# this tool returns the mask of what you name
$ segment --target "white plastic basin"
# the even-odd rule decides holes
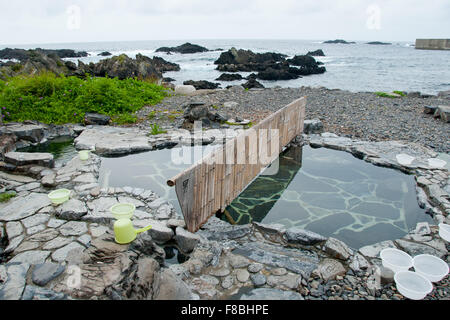
[[[413,260],[413,266],[416,272],[430,280],[432,282],[437,282],[443,279],[449,272],[449,267],[447,263],[441,259],[437,257],[431,255],[425,254],[420,254],[422,255],[415,256]]]
[[[428,279],[421,275],[415,272],[407,271],[402,271],[394,274],[394,280],[396,284],[397,290],[404,296],[410,299],[415,300],[420,300],[426,297],[433,289],[432,283]]]
[[[394,273],[402,271],[406,271],[413,266],[413,260],[411,256],[403,251],[393,248],[386,248],[380,252],[380,258],[381,256],[383,266],[392,270]]]
[[[131,219],[135,210],[135,205],[131,203],[120,203],[113,205],[110,209],[110,211],[113,215],[115,219]]]
[[[48,194],[49,199],[51,200],[53,204],[61,204],[65,202],[69,199],[70,194],[70,190],[66,189],[58,189],[54,191],[53,191]]]
[[[437,226],[439,226],[439,236],[443,239],[449,242],[450,242],[450,225],[442,223],[441,223]]]
[[[79,154],[79,158],[84,161],[88,159],[89,157],[89,150],[83,150],[78,152]]]

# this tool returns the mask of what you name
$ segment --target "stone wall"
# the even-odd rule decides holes
[[[450,39],[416,39],[415,49],[436,50],[450,50]]]

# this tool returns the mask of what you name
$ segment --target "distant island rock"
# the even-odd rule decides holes
[[[324,52],[320,49],[319,49],[315,51],[311,51],[306,54],[306,55],[313,56],[325,56]]]
[[[162,52],[171,53],[173,52],[185,54],[199,53],[203,52],[207,52],[209,51],[207,48],[197,45],[189,43],[186,43],[176,47],[163,47],[156,49],[156,52]]]
[[[322,42],[325,44],[354,44],[357,42],[348,42],[342,39],[337,39],[335,40],[330,40]]]
[[[373,45],[392,45],[392,43],[383,42],[377,41],[372,41],[374,42],[369,42],[366,44]]]
[[[323,73],[327,70],[323,67],[319,67],[320,64],[311,56],[306,55],[302,56],[295,56],[293,59],[287,60],[287,56],[283,54],[270,52],[262,53],[255,53],[249,50],[237,49],[233,47],[229,50],[221,54],[214,64],[218,65],[217,70],[224,72],[257,72],[257,74],[251,77],[263,80],[288,80],[300,78],[302,75],[306,75]]]
[[[100,53],[99,52],[98,56],[110,56],[113,54],[107,51],[105,51]]]
[[[32,56],[40,53],[47,55],[55,55],[60,58],[66,58],[87,57],[88,53],[84,51],[77,51],[70,49],[43,49],[39,48],[26,50],[24,49],[18,49],[6,48],[1,50],[0,51],[0,59],[14,59],[23,62],[29,60]]]

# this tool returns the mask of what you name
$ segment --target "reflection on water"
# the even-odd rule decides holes
[[[69,137],[60,137],[49,141],[45,143],[18,149],[17,152],[45,152],[53,154],[55,161],[55,167],[60,167],[64,165],[74,157],[77,153],[77,152],[73,144],[73,138]]]
[[[268,223],[280,223],[288,227],[296,226],[342,240],[355,249],[384,240],[401,238],[420,221],[434,222],[417,204],[414,178],[392,169],[382,168],[357,159],[348,153],[324,148],[316,149],[306,146],[302,147],[292,147],[281,154],[279,158],[280,168],[276,175],[257,177],[227,208],[223,218],[231,223],[244,224],[253,221]]]
[[[152,190],[162,198],[168,200],[175,208],[181,215],[181,210],[176,195],[175,188],[167,185],[166,181],[192,165],[194,160],[201,158],[202,153],[206,154],[217,146],[194,146],[192,147],[178,147],[170,149],[164,149],[134,154],[118,157],[103,157],[99,173],[99,183],[101,187],[121,187],[128,186]]]

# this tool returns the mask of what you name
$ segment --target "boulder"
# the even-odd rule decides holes
[[[203,80],[197,81],[189,80],[183,82],[183,85],[190,85],[194,86],[196,90],[205,89],[216,89],[218,88],[220,84],[218,83],[214,83],[207,81]]]
[[[54,156],[50,153],[39,153],[17,152],[10,152],[6,153],[4,157],[6,162],[10,163],[16,166],[20,166],[31,165],[33,164],[50,168],[54,167]]]
[[[284,235],[285,240],[289,243],[292,243],[306,245],[313,245],[327,240],[327,238],[314,232],[299,228],[300,227],[293,227],[288,229],[287,229]]]
[[[427,114],[432,114],[434,115],[437,109],[437,107],[435,106],[424,106],[424,113]]]
[[[442,105],[438,106],[436,111],[435,112],[434,116],[437,117],[438,117],[444,122],[449,123],[450,121],[450,106],[445,106]]]
[[[324,246],[324,251],[332,257],[335,258],[339,259],[344,260],[344,261],[349,259],[353,253],[353,251],[343,242],[337,239],[333,238],[330,237],[326,242]]]
[[[342,276],[346,274],[346,270],[342,264],[338,261],[333,259],[324,259],[319,265],[318,270],[320,275],[323,280],[328,281],[334,279],[339,275]]]
[[[200,240],[200,236],[199,236],[179,227],[177,227],[175,232],[175,236],[174,238],[180,248],[183,252],[188,253],[194,250],[194,249],[199,242]]]
[[[240,74],[236,73],[222,73],[219,78],[215,79],[218,81],[234,81],[244,79]]]
[[[264,86],[256,80],[255,79],[251,79],[246,82],[247,83],[242,84],[242,87],[246,88],[244,89],[260,88],[264,88]]]
[[[324,67],[319,67],[319,65],[315,59],[311,56],[307,55],[297,55],[292,58],[293,59],[288,60],[289,63],[295,66],[301,67],[300,68],[299,75],[321,74],[322,73],[326,72],[326,68]]]
[[[98,56],[111,56],[112,54],[111,53],[107,51],[104,51],[100,53],[99,52]]]
[[[188,42],[176,47],[161,47],[157,49],[156,48],[156,52],[164,52],[169,53],[173,52],[185,54],[199,53],[203,52],[207,52],[209,51],[207,48],[194,44]]]
[[[45,128],[43,125],[25,124],[17,124],[15,125],[11,125],[7,127],[7,132],[10,133],[14,134],[17,138],[17,139],[29,141],[33,143],[35,143],[39,142],[44,138],[45,132]]]
[[[190,85],[176,85],[174,90],[176,94],[190,94],[196,91],[196,88],[194,86]]]
[[[109,116],[101,114],[95,113],[90,113],[86,112],[84,118],[84,124],[87,125],[107,125],[110,123],[111,119]]]
[[[313,56],[325,56],[324,52],[320,49],[314,51],[310,51],[306,54],[308,55]]]
[[[138,53],[135,60],[122,53],[121,55],[101,60],[97,63],[91,63],[88,65],[79,62],[78,70],[76,71],[76,75],[82,76],[87,73],[96,76],[103,77],[107,75],[109,77],[118,77],[119,79],[123,79],[136,77],[145,79],[146,78],[162,78],[162,73],[166,71],[179,71],[179,65],[165,61],[165,60],[159,57],[149,58]]]
[[[306,134],[317,134],[323,132],[323,123],[318,119],[314,119],[310,120],[305,120],[304,123],[304,128],[303,133]]]

